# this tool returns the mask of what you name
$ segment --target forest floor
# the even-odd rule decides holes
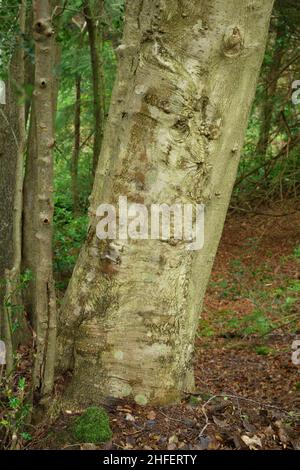
[[[108,410],[113,432],[113,440],[101,448],[90,444],[76,444],[71,436],[70,429],[74,416],[65,409],[50,429],[45,426],[37,432],[28,448],[87,449],[129,449],[159,450],[250,449],[300,449],[300,366],[294,365],[291,359],[293,341],[300,337],[300,213],[285,207],[284,211],[292,214],[281,217],[246,214],[232,214],[228,217],[207,293],[196,342],[196,391],[194,395],[187,394],[181,404],[169,407],[141,407],[124,402]],[[283,210],[275,208],[271,211],[276,213]]]

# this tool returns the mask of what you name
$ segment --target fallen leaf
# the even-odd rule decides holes
[[[147,415],[148,420],[151,420],[152,421],[156,419],[156,413],[154,411],[150,411]]]
[[[134,416],[128,413],[125,418],[127,422],[128,421],[131,422],[135,422],[135,420]]]
[[[177,444],[178,442],[179,441],[177,436],[175,435],[174,435],[170,437],[169,440],[169,444]]]
[[[257,436],[253,436],[252,438],[246,435],[242,435],[244,436],[241,436],[242,441],[248,446],[250,450],[257,450],[257,446],[260,447],[262,447],[262,443],[260,438]]]
[[[296,439],[293,439],[291,440],[293,447],[294,450],[300,450],[300,438]]]
[[[246,431],[250,433],[255,433],[257,431],[256,427],[251,424],[247,419],[244,419],[243,421],[243,425]]]
[[[225,422],[227,421],[223,421],[214,416],[213,415],[213,420],[216,425],[221,428],[226,428],[228,425],[229,424]]]
[[[209,447],[211,443],[211,438],[209,436],[205,437],[201,436],[200,439],[199,443],[199,447],[196,448],[199,450],[208,450]]]

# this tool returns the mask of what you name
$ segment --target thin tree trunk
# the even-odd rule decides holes
[[[36,285],[35,281],[36,277],[36,267],[40,263],[35,248],[36,233],[39,227],[36,224],[38,218],[32,215],[38,213],[38,200],[37,187],[35,183],[37,180],[37,161],[38,153],[36,141],[36,131],[37,127],[34,95],[30,105],[30,119],[28,135],[27,154],[25,171],[24,190],[23,217],[23,240],[22,267],[31,271],[33,275],[33,279],[25,293],[24,299],[27,312],[29,312],[32,325],[36,331],[35,301],[36,295]],[[58,65],[60,64],[61,52],[61,48],[57,42],[53,42],[51,51],[52,71],[52,81],[51,85],[52,93],[52,120],[54,129],[55,123],[59,85]],[[59,0],[51,2],[53,11],[60,4]],[[30,77],[33,71],[33,76],[35,79],[35,66],[30,71]],[[55,24],[57,30],[60,24],[60,17]]]
[[[25,57],[25,82],[27,86],[29,91],[26,97],[25,108],[25,114],[26,128],[30,117],[30,113],[32,101],[32,94],[34,86],[34,77],[35,73],[34,60],[31,54],[27,53]],[[32,28],[33,20],[33,8],[28,8],[26,20],[26,30],[25,34],[29,41],[33,41],[32,33],[33,34]]]
[[[94,137],[93,156],[92,175],[94,178],[99,158],[103,139],[105,112],[105,90],[104,83],[103,60],[103,26],[102,26],[104,10],[104,0],[85,0],[84,5],[84,13],[87,25],[89,38],[91,61],[92,68],[93,90],[94,114]]]
[[[35,66],[34,123],[36,154],[36,210],[33,216],[35,220],[35,247],[30,250],[35,252],[35,285],[34,314],[36,321],[36,351],[33,380],[33,386],[38,398],[45,398],[52,392],[54,373],[54,362],[56,338],[56,302],[53,277],[52,254],[53,222],[53,157],[54,139],[53,98],[54,76],[54,32],[51,20],[52,10],[50,0],[34,0],[33,4],[34,14]]]
[[[24,158],[26,137],[25,128],[25,110],[24,95],[25,73],[25,52],[23,42],[23,36],[25,32],[26,14],[26,1],[22,0],[19,9],[19,32],[9,71],[10,76],[7,88],[7,105],[1,110],[0,125],[7,135],[2,135],[1,143],[3,148],[1,153],[3,157],[1,164],[2,171],[1,186],[5,192],[1,197],[1,225],[4,231],[1,235],[1,239],[4,243],[0,251],[1,264],[0,275],[2,284],[1,288],[1,309],[4,316],[3,319],[8,357],[7,371],[11,372],[13,365],[13,350],[21,341],[26,341],[28,332],[23,310],[19,308],[22,303],[22,292],[19,291],[21,267],[22,239],[22,214]],[[18,326],[13,335],[13,330],[16,325]]]
[[[269,145],[270,133],[272,126],[272,121],[274,110],[274,100],[280,76],[278,73],[280,71],[286,48],[286,43],[284,42],[286,29],[283,23],[278,26],[275,44],[275,49],[273,55],[269,73],[266,78],[266,95],[263,101],[262,118],[262,122],[260,130],[260,134],[256,149],[256,154],[263,160],[265,160]]]
[[[25,66],[26,82],[32,90],[31,96],[28,96],[26,103],[26,126],[28,127],[26,153],[25,166],[25,172],[23,190],[23,228],[22,251],[22,271],[29,270],[33,276],[36,264],[35,239],[36,228],[34,225],[36,218],[32,215],[36,213],[36,202],[37,202],[35,181],[37,180],[37,166],[36,161],[37,157],[35,132],[36,126],[34,104],[34,98],[33,94],[35,81],[35,66],[34,59],[28,54]],[[23,297],[25,309],[28,313],[31,324],[35,331],[36,327],[34,312],[35,281],[34,276],[32,280],[28,285]],[[33,41],[33,8],[30,8],[27,18],[26,31],[27,36]]]
[[[18,135],[18,115],[16,91],[12,81],[12,77],[15,71],[15,63],[13,62],[10,68],[10,79],[6,81],[5,87],[6,89],[6,105],[0,105],[0,221],[0,301],[0,333],[2,338],[4,338],[4,309],[5,288],[6,280],[6,271],[12,269],[14,260],[13,245],[13,231],[14,209],[15,178],[17,163]]]
[[[16,82],[19,90],[22,94],[18,104],[18,131],[19,133],[16,172],[16,181],[14,201],[13,243],[14,257],[13,276],[15,279],[15,283],[19,283],[21,269],[22,251],[22,222],[23,200],[24,161],[26,140],[25,105],[24,95],[25,79],[25,51],[22,37],[25,33],[26,27],[26,1],[22,0],[21,2],[19,14],[20,38],[18,42],[18,47],[16,60],[17,62],[17,73]]]
[[[269,0],[187,0],[162,2],[144,1],[127,1],[124,43],[119,47],[120,65],[91,201],[89,235],[78,261],[65,298],[60,328],[59,359],[61,370],[72,369],[73,377],[65,396],[82,404],[102,402],[103,397],[132,398],[138,403],[170,403],[180,399],[182,392],[192,390],[194,385],[193,366],[194,341],[205,291],[222,231],[235,179],[249,114],[264,53],[273,1]],[[120,194],[128,197],[129,202],[140,202],[148,207],[153,203],[176,203],[205,204],[205,245],[201,251],[187,251],[185,241],[132,240],[100,241],[96,235],[96,209],[103,202],[117,205]]]
[[[80,152],[81,123],[81,76],[79,73],[76,77],[76,81],[75,85],[76,91],[75,114],[74,119],[74,147],[73,151],[71,167],[72,187],[73,209],[75,214],[79,211],[78,177],[78,167]]]
[[[37,255],[35,248],[35,236],[37,229],[36,224],[37,218],[33,215],[37,213],[37,190],[35,182],[37,181],[37,160],[36,137],[36,121],[34,100],[33,98],[30,107],[30,118],[27,142],[27,146],[24,183],[23,212],[23,242],[22,265],[23,270],[29,270],[32,275],[32,281],[30,281],[24,294],[24,303],[26,311],[28,312],[33,329],[36,330],[36,321],[34,304],[35,294],[35,282],[36,284],[35,268],[38,264]]]
[[[6,375],[9,376],[13,372],[14,366],[14,349],[13,326],[12,322],[13,320],[13,312],[11,307],[13,295],[13,288],[11,280],[11,270],[6,270],[4,279],[5,281],[5,294],[3,304],[3,337],[5,342],[6,348]]]

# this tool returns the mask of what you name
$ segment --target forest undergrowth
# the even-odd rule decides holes
[[[293,214],[283,217],[274,217],[281,209],[280,202],[265,210],[273,216],[233,213],[228,216],[206,297],[204,310],[199,323],[195,360],[196,380],[195,394],[187,394],[180,404],[169,407],[141,407],[122,401],[107,407],[113,434],[113,439],[101,447],[91,443],[78,443],[73,437],[71,429],[77,414],[60,406],[60,395],[66,385],[67,377],[61,378],[56,383],[56,409],[52,409],[53,414],[37,426],[22,430],[24,448],[77,449],[186,449],[202,450],[211,449],[300,449],[300,383],[299,366],[292,364],[292,342],[300,336],[299,305],[300,307],[300,213],[294,214],[294,201],[285,202],[285,210]],[[28,365],[28,358],[24,352],[24,370]]]

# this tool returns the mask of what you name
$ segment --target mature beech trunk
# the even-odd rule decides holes
[[[249,113],[264,52],[273,0],[159,0],[129,0],[127,4],[126,21],[123,43],[119,48],[120,65],[91,202],[89,235],[74,272],[64,303],[60,333],[59,357],[61,369],[73,369],[73,378],[66,395],[82,404],[100,402],[103,397],[133,397],[137,403],[168,403],[178,400],[182,392],[193,389],[193,361],[194,339],[206,287],[221,234],[235,178]],[[187,251],[185,241],[116,241],[111,243],[98,240],[95,234],[96,210],[101,202],[117,203],[119,195],[127,196],[130,202],[155,203],[206,203],[205,245],[201,251]]]

